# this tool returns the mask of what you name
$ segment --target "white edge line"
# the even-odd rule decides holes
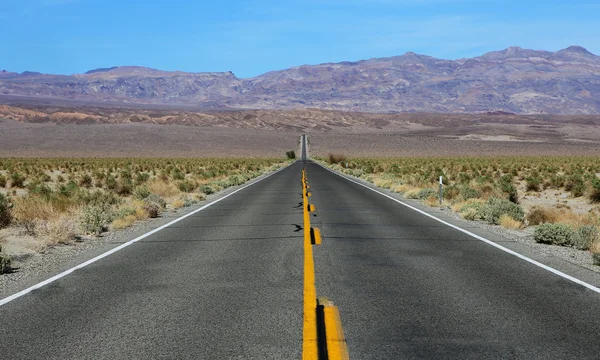
[[[393,197],[352,179],[347,176],[315,162],[316,164],[333,173],[349,181],[359,185],[388,198],[402,205],[420,213],[441,223],[466,234],[476,239],[486,243],[498,249],[508,253],[539,267],[566,279],[583,286],[597,293],[600,293],[600,288],[583,281],[560,271],[521,254],[496,243],[490,240],[438,218],[428,213]]]
[[[126,242],[106,252],[67,270],[39,283],[0,300],[0,306],[4,305],[31,292],[32,291],[43,287],[74,272],[108,256],[133,244],[172,225],[209,207],[231,196],[240,191],[272,176],[294,164],[296,162],[293,162],[264,177],[254,181],[218,199],[176,219],[136,238]]]

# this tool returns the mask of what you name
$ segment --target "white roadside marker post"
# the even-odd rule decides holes
[[[443,184],[443,178],[441,175],[439,178],[439,197],[440,206],[442,206],[443,198],[443,188],[442,190]]]

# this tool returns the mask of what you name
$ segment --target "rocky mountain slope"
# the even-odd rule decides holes
[[[600,58],[581,47],[574,46],[555,52],[530,50],[514,47],[468,59],[446,60],[410,53],[400,56],[360,61],[301,66],[279,71],[270,72],[254,78],[240,79],[232,73],[199,73],[169,72],[139,67],[117,67],[93,70],[79,75],[49,75],[31,72],[21,73],[0,72],[0,95],[20,95],[34,97],[56,97],[85,100],[153,104],[184,104],[207,108],[270,109],[315,108],[338,110],[378,112],[477,112],[500,111],[522,114],[548,113],[553,114],[600,114]]]

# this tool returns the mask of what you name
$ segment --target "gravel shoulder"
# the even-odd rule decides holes
[[[490,225],[482,221],[472,221],[466,220],[449,208],[430,207],[416,200],[407,199],[400,194],[376,186],[362,179],[335,171],[324,165],[320,164],[339,175],[353,180],[370,188],[374,189],[442,220],[478,235],[539,262],[600,288],[600,266],[593,265],[592,256],[590,252],[568,247],[540,244],[533,239],[534,228],[527,228],[523,230],[513,230],[505,229],[499,226]]]
[[[205,200],[186,208],[165,212],[158,218],[135,222],[131,227],[125,229],[108,231],[97,237],[87,237],[69,245],[59,245],[46,248],[40,252],[17,257],[13,259],[13,266],[15,270],[11,273],[0,275],[0,299],[4,298],[34,285],[110,250],[120,245],[198,209],[235,191],[240,188],[256,182],[272,174],[272,172],[262,175],[242,185],[230,187],[214,194],[208,195]]]

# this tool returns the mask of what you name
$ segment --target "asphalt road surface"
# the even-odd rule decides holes
[[[130,246],[53,283],[0,307],[0,355],[5,359],[300,359],[302,350],[303,262],[302,210],[300,192],[302,161]],[[600,359],[600,294],[568,281],[433,220],[309,162],[306,168],[316,210],[312,225],[322,229],[323,244],[314,246],[317,294],[333,301],[338,307],[351,359]]]
[[[600,295],[420,214],[357,184],[348,181],[312,163],[307,170],[319,221],[313,219],[313,225],[322,227],[323,244],[314,249],[317,293],[332,300],[338,306],[351,359],[600,359],[600,317]]]

